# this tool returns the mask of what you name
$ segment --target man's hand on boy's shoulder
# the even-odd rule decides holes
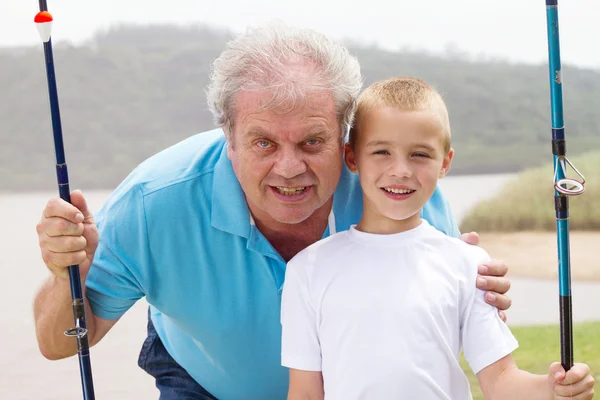
[[[505,277],[509,267],[502,261],[498,260],[491,260],[480,265],[478,269],[479,275],[477,279],[477,286],[479,289],[486,290],[485,298],[486,302],[498,308],[500,318],[506,322],[507,318],[505,311],[511,307],[512,301],[506,294],[510,288],[511,284],[509,279]],[[462,233],[460,239],[469,244],[474,245],[479,245],[479,236],[476,232]]]
[[[469,233],[465,233],[461,234],[460,239],[469,244],[474,245],[478,245],[480,240],[479,235],[475,232],[467,232]]]

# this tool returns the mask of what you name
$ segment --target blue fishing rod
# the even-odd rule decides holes
[[[64,149],[56,80],[55,75],[51,36],[51,29],[53,21],[53,17],[48,11],[46,0],[39,0],[39,6],[40,12],[35,16],[34,20],[43,43],[50,105],[51,119],[53,131],[56,160],[56,172],[59,192],[61,199],[71,203],[68,175]],[[78,265],[70,265],[68,269],[72,302],[72,307],[75,327],[65,331],[65,335],[76,339],[83,394],[83,400],[95,400],[91,367],[88,336],[86,327],[84,303],[79,267]]]
[[[546,8],[550,90],[552,131],[552,148],[554,163],[554,195],[556,219],[558,258],[560,329],[561,363],[566,372],[574,365],[573,350],[572,325],[572,304],[570,266],[569,224],[569,196],[579,195],[584,192],[585,178],[571,163],[566,156],[566,146],[563,113],[562,84],[562,77],[560,53],[558,11],[558,0],[546,0]],[[582,181],[566,178],[567,163],[579,176]]]

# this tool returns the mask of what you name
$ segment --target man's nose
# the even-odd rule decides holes
[[[287,149],[281,151],[272,171],[282,177],[288,179],[293,178],[306,172],[307,170],[307,166],[302,154],[298,149]]]

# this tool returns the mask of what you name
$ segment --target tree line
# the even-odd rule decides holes
[[[187,137],[214,127],[205,99],[211,63],[219,54],[233,33],[208,26],[177,27],[166,25],[149,26],[121,26],[98,32],[91,41],[79,46],[62,43],[53,44],[66,153],[72,185],[80,188],[112,189],[139,163],[154,153]],[[456,51],[435,55],[410,50],[388,51],[376,47],[348,43],[349,50],[360,60],[366,85],[376,80],[398,75],[413,75],[430,82],[441,92],[448,104],[455,152],[452,174],[471,174],[519,171],[551,160],[550,102],[547,65],[516,64],[494,59],[475,59]],[[29,191],[55,189],[54,155],[43,54],[40,46],[0,49],[0,167],[1,191]],[[600,146],[600,71],[565,65],[563,69],[565,121],[569,156]]]

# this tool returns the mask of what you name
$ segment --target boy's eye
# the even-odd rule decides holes
[[[386,150],[379,150],[377,152],[376,150],[373,154],[383,155],[387,155],[390,153]]]
[[[420,152],[418,153],[414,153],[413,155],[417,157],[422,157],[429,158],[429,155],[425,153],[420,153]]]

